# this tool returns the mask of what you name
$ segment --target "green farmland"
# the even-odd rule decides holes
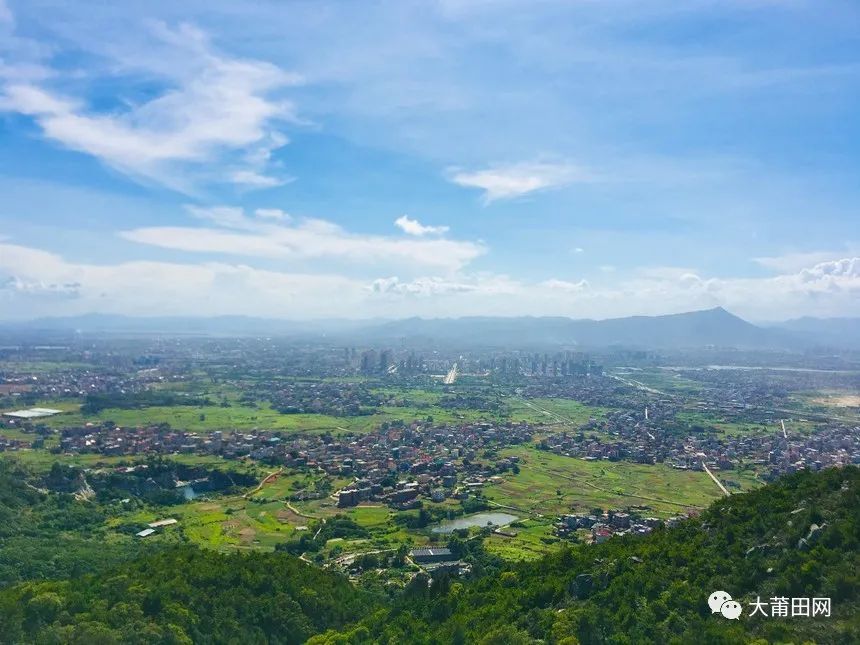
[[[705,472],[675,470],[663,464],[648,465],[625,462],[591,461],[561,456],[533,449],[514,449],[502,453],[507,455],[516,454],[521,456],[520,474],[506,477],[504,483],[487,487],[484,495],[496,504],[526,512],[533,516],[551,517],[562,513],[587,511],[593,508],[609,509],[642,508],[644,514],[666,518],[690,508],[703,508],[722,494]],[[732,472],[720,476],[736,482],[743,491],[758,484],[751,475]]]

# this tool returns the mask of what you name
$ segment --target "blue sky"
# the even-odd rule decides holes
[[[293,318],[548,314],[598,318],[683,311],[720,305],[753,320],[860,314],[860,4],[825,0],[570,1],[452,0],[417,2],[220,2],[72,3],[55,0],[0,1],[0,317],[17,318],[97,312],[142,315],[245,314]]]

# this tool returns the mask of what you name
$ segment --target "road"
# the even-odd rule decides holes
[[[551,419],[558,423],[573,425],[577,425],[573,420],[559,415],[551,411],[542,408],[519,397],[512,397],[519,401],[526,406],[549,417]]]
[[[723,485],[715,476],[710,470],[707,466],[703,460],[702,462],[702,466],[705,471],[712,479],[726,496],[730,496],[730,493]]]
[[[280,474],[283,472],[283,468],[273,471],[265,476],[260,482],[256,488],[252,491],[243,495],[244,498],[248,498],[259,492],[262,488],[268,481],[272,477]]]
[[[286,508],[298,516],[310,519],[318,519],[318,517],[316,516],[303,513],[297,509],[289,502],[285,502]]]
[[[666,396],[674,396],[666,392],[652,388],[638,381],[625,379],[613,374],[606,374],[610,377],[632,387],[651,393]]]
[[[443,384],[447,385],[451,385],[455,383],[458,375],[458,364],[455,362],[452,367],[446,375],[443,380]]]

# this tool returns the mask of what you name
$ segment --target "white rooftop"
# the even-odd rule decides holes
[[[63,411],[54,409],[33,407],[35,408],[20,410],[2,413],[5,415],[4,416],[22,419],[28,419],[46,417],[59,414]]]

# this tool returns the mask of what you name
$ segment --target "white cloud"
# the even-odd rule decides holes
[[[779,272],[791,272],[798,271],[816,264],[833,260],[838,260],[846,255],[846,251],[827,251],[795,252],[787,253],[777,256],[758,257],[753,259],[754,262],[766,268]],[[848,253],[860,251],[860,249],[850,249]]]
[[[495,166],[487,169],[475,171],[453,171],[450,178],[452,182],[461,186],[482,189],[484,193],[483,199],[487,203],[497,200],[515,198],[537,191],[561,187],[573,183],[583,183],[595,181],[595,176],[584,169],[568,163],[531,162],[504,166]]]
[[[588,288],[590,283],[584,279],[574,282],[567,281],[556,279],[550,279],[539,284],[539,286],[545,287],[549,289],[570,292],[578,292]]]
[[[639,272],[612,285],[596,287],[583,280],[573,281],[554,279],[533,283],[490,273],[431,275],[410,279],[398,276],[364,279],[332,273],[282,272],[223,262],[184,263],[139,261],[100,265],[71,262],[51,252],[0,242],[0,301],[4,318],[78,314],[97,311],[135,315],[200,315],[243,314],[292,318],[337,317],[507,315],[557,315],[600,318],[639,314],[659,314],[686,311],[720,305],[750,319],[769,320],[806,315],[860,315],[860,258],[846,258],[813,266],[801,271],[767,278],[709,278],[683,271]]]
[[[435,277],[421,278],[410,281],[401,281],[397,276],[375,280],[371,283],[370,290],[375,293],[386,294],[429,296],[444,294],[473,292],[478,290],[477,285],[450,281]]]
[[[281,209],[271,208],[259,208],[254,211],[255,216],[262,219],[280,221],[289,221],[292,219],[290,215]]]
[[[394,221],[396,226],[409,235],[420,236],[431,234],[443,234],[449,231],[449,226],[430,226],[421,224],[418,220],[409,218],[406,214]]]
[[[234,183],[245,187],[262,189],[280,186],[290,182],[291,178],[284,179],[266,175],[253,170],[244,169],[235,171],[230,174],[230,180]]]
[[[696,270],[692,268],[686,267],[658,266],[651,266],[647,267],[641,267],[635,270],[636,277],[648,279],[667,280],[669,281],[680,280],[689,275],[695,275]]]
[[[856,279],[860,280],[860,258],[855,257],[823,262],[807,269],[803,269],[800,273],[800,279],[804,282],[814,282],[843,279]]]
[[[147,227],[120,232],[123,238],[140,243],[171,249],[193,252],[227,254],[251,257],[299,260],[320,259],[337,259],[354,263],[375,264],[395,263],[402,266],[431,267],[448,272],[457,271],[485,252],[485,246],[474,242],[443,239],[416,240],[350,233],[334,223],[319,219],[305,218],[293,223],[264,215],[254,219],[247,217],[241,208],[221,207],[204,208],[191,206],[187,209],[197,218],[212,222],[220,228],[163,227]],[[271,210],[263,209],[263,213],[272,214]]]
[[[73,298],[78,297],[81,285],[77,282],[58,283],[54,282],[47,282],[43,280],[28,280],[16,275],[7,277],[6,279],[0,282],[0,292],[4,291],[33,296],[52,298],[62,297],[63,298]]]
[[[221,227],[244,229],[253,227],[253,223],[246,217],[243,209],[239,207],[220,206],[210,207],[202,207],[191,205],[186,205],[186,210],[194,217],[202,220],[211,222]]]
[[[366,288],[364,283],[348,277],[328,274],[287,273],[262,270],[239,264],[212,263],[194,264],[142,261],[103,265],[68,262],[59,256],[36,249],[8,244],[0,244],[0,277],[0,298],[7,315],[25,317],[51,315],[72,315],[92,312],[119,313],[131,315],[197,315],[206,316],[230,313],[298,318],[344,315],[361,304]]]
[[[0,93],[0,109],[30,116],[40,126],[45,137],[72,149],[94,156],[112,167],[137,178],[151,180],[179,189],[188,189],[188,180],[180,171],[212,172],[206,164],[217,164],[232,152],[245,152],[247,167],[220,177],[211,178],[256,187],[277,185],[282,182],[261,172],[274,149],[287,142],[274,128],[275,121],[295,119],[293,106],[288,102],[271,98],[277,92],[300,81],[268,62],[227,57],[215,51],[203,33],[185,24],[173,31],[159,24],[155,30],[158,47],[166,49],[165,56],[175,62],[175,69],[165,70],[162,62],[149,68],[134,70],[148,81],[163,85],[161,93],[154,98],[120,108],[115,106],[101,110],[87,106],[85,100],[61,94],[35,79],[5,82]]]

